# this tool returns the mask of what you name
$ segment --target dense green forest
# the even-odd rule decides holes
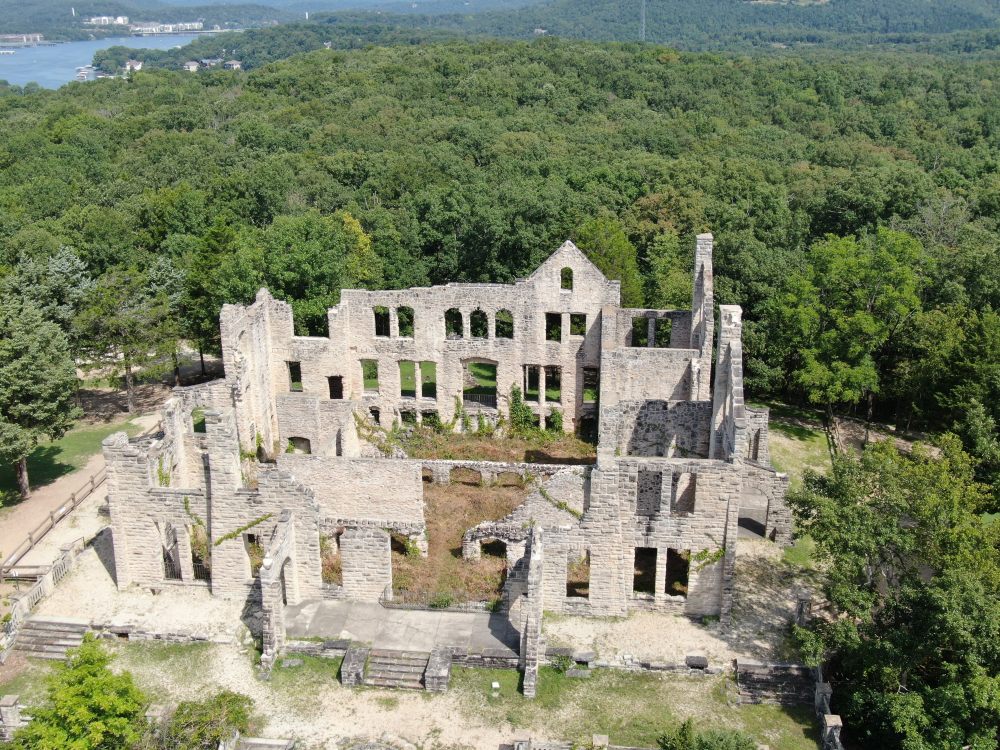
[[[765,39],[778,43],[831,44],[846,35],[855,44],[859,35],[937,34],[997,28],[1000,23],[1000,11],[995,4],[973,0],[937,0],[915,3],[904,0],[837,0],[816,4],[746,2],[742,0],[710,0],[696,4],[685,0],[652,0],[646,3],[646,41],[665,44],[694,51],[732,46],[746,40]],[[562,37],[620,41],[639,40],[641,3],[630,0],[554,0],[506,10],[492,10],[469,14],[427,15],[418,3],[416,8],[399,3],[377,7],[394,13],[379,20],[423,28],[443,28],[509,38],[532,38],[538,28]],[[371,10],[316,14],[315,19],[352,23],[371,21]]]
[[[325,334],[325,311],[346,287],[397,288],[455,281],[507,282],[529,273],[567,238],[575,239],[603,270],[622,280],[623,302],[658,307],[689,306],[694,234],[715,232],[716,302],[744,306],[745,380],[750,396],[781,399],[944,434],[941,458],[905,457],[885,446],[871,449],[860,462],[840,457],[828,477],[810,477],[792,500],[799,518],[832,562],[828,596],[848,617],[798,636],[803,650],[829,662],[838,686],[834,705],[861,746],[895,748],[995,748],[1000,702],[998,529],[983,512],[1000,509],[1000,61],[867,52],[731,56],[685,53],[661,46],[560,40],[435,42],[440,31],[367,28],[336,35],[340,49],[318,50],[243,72],[144,70],[122,79],[70,84],[56,91],[0,90],[0,381],[0,431],[0,456],[17,457],[37,432],[58,433],[72,420],[72,358],[110,368],[131,388],[134,367],[176,363],[181,339],[215,351],[220,305],[251,300],[262,285],[292,304],[298,333]],[[889,589],[871,585],[878,569],[894,571]],[[32,400],[62,404],[51,412],[19,407]],[[303,45],[320,39],[302,27]]]
[[[15,0],[0,4],[0,33],[41,33],[49,40],[81,40],[122,35],[122,29],[113,27],[98,28],[83,22],[95,15],[127,15],[131,21],[185,22],[202,19],[208,29],[217,24],[221,27],[251,27],[274,21],[283,22],[301,18],[301,14],[277,9],[260,4],[204,5],[178,7],[155,0],[124,1],[112,0]],[[74,17],[71,8],[77,13]]]

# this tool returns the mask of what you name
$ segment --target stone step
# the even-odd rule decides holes
[[[369,658],[411,659],[422,659],[425,661],[429,658],[430,654],[426,652],[419,652],[381,649],[372,649],[369,653]]]
[[[376,666],[383,668],[395,668],[393,667],[408,668],[412,667],[415,668],[424,669],[428,663],[428,659],[416,660],[410,660],[376,658],[368,660],[369,667]]]
[[[76,618],[52,617],[37,615],[31,615],[25,619],[23,627],[35,629],[54,630],[60,630],[83,633],[90,629],[90,622],[88,619]]]
[[[404,679],[399,679],[388,677],[366,677],[364,684],[371,687],[378,687],[404,689],[421,690],[425,688],[422,680]]]
[[[64,661],[68,661],[68,658],[65,654],[65,652],[46,652],[24,651],[18,651],[24,656],[31,658]]]
[[[82,639],[41,637],[23,636],[19,634],[17,640],[18,645],[22,647],[29,645],[45,645],[58,646],[66,648],[76,648],[82,644]]]
[[[403,668],[397,667],[382,667],[370,665],[368,670],[365,676],[389,677],[404,676],[410,677],[415,676],[418,678],[422,677],[427,667],[407,667]]]

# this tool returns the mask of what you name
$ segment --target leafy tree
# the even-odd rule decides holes
[[[890,441],[867,446],[860,460],[838,455],[829,476],[806,475],[803,487],[788,497],[801,529],[814,537],[820,558],[828,563],[827,597],[844,617],[814,620],[814,632],[799,635],[815,656],[829,656],[828,674],[837,684],[834,708],[843,715],[861,745],[892,748],[995,747],[1000,710],[1000,652],[995,648],[1000,631],[1000,603],[994,593],[1000,580],[1000,529],[980,516],[986,497],[985,488],[974,480],[973,462],[953,435],[942,439],[940,457],[934,457],[918,445],[911,456],[902,455]]]
[[[643,303],[642,281],[638,270],[636,249],[629,240],[618,221],[603,217],[590,220],[582,225],[576,234],[576,243],[608,278],[621,280],[621,305],[628,307],[641,307]]]
[[[676,233],[668,231],[656,236],[649,248],[647,258],[649,269],[646,279],[646,304],[652,308],[691,309],[693,288],[691,273],[694,263],[693,252],[682,250],[680,239]]]
[[[201,356],[202,371],[205,375],[204,352],[222,353],[219,337],[219,315],[223,301],[221,290],[222,276],[222,267],[235,251],[236,232],[219,216],[202,239],[195,256],[188,261],[189,265],[185,280],[183,296],[180,301],[184,334],[195,342]]]
[[[811,247],[807,271],[792,275],[783,294],[776,298],[772,311],[786,337],[786,349],[792,369],[791,377],[812,402],[825,405],[831,418],[833,403],[859,401],[863,396],[868,398],[870,420],[872,399],[880,388],[880,374],[877,360],[886,346],[920,310],[919,296],[921,248],[918,242],[907,234],[880,229],[874,236],[865,236],[860,239],[829,237]]]
[[[144,726],[145,697],[135,686],[129,673],[115,674],[109,669],[110,655],[89,633],[81,646],[68,653],[68,663],[50,679],[48,694],[51,705],[31,710],[32,721],[16,733],[10,746],[15,750],[123,750],[139,738]]]
[[[30,491],[27,458],[42,436],[54,440],[63,436],[80,414],[73,401],[77,382],[76,371],[65,335],[58,325],[45,319],[37,306],[28,298],[10,295],[0,298],[0,456],[4,462],[15,464],[21,497],[26,499]]]
[[[134,382],[136,368],[143,368],[148,375],[162,371],[176,345],[177,335],[176,323],[170,317],[169,299],[165,292],[151,289],[147,273],[135,269],[115,268],[103,275],[87,298],[86,306],[75,321],[75,327],[88,370],[100,370],[112,377],[124,377],[129,413],[134,413],[136,406]]]

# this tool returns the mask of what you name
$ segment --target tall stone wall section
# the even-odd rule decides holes
[[[394,522],[425,526],[422,473],[420,461],[398,460],[329,458],[324,456],[283,454],[277,460],[278,468],[295,476],[297,480],[311,488],[318,503],[321,517],[332,523],[347,524],[368,521],[385,524]]]
[[[523,685],[523,693],[526,698],[535,698],[536,692],[539,666],[545,654],[545,638],[542,632],[542,621],[545,605],[543,581],[543,575],[545,556],[543,550],[543,533],[541,528],[536,526],[532,530],[527,549],[528,568],[527,572],[526,593],[522,610],[523,620],[521,624],[520,665],[524,672]]]
[[[359,601],[377,602],[388,587],[391,591],[392,580],[391,561],[391,536],[385,531],[378,528],[347,528],[340,538],[344,593],[347,598]]]

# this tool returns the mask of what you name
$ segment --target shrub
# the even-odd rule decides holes
[[[687,719],[681,724],[668,731],[658,739],[659,750],[757,750],[758,744],[749,734],[741,731],[712,729],[696,732],[692,719]]]
[[[510,400],[510,421],[513,434],[526,435],[534,433],[534,416],[530,408],[523,400],[522,392],[520,388],[516,386],[512,386]]]
[[[81,646],[68,652],[68,661],[50,680],[48,690],[50,706],[31,710],[32,722],[16,733],[9,747],[13,750],[119,750],[128,747],[139,739],[143,730],[146,698],[133,683],[132,676],[127,671],[117,676],[107,667],[113,657],[88,633]]]
[[[561,436],[563,429],[563,416],[561,412],[554,408],[546,420],[546,427],[548,431],[553,433],[558,436]]]
[[[162,746],[177,750],[216,750],[222,741],[231,738],[235,730],[244,733],[249,729],[253,702],[250,698],[230,691],[225,690],[204,701],[185,701],[178,705],[164,734]]]
[[[550,664],[558,673],[565,673],[573,664],[571,657],[564,654],[555,654],[550,659]]]

